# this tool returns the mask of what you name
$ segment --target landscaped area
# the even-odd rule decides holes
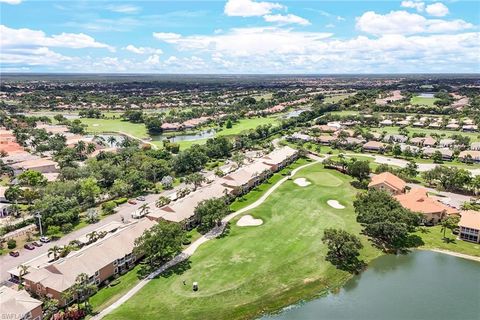
[[[458,236],[453,234],[450,230],[447,230],[446,235],[447,240],[443,239],[443,233],[441,229],[441,226],[437,225],[438,226],[423,228],[416,232],[417,235],[420,236],[425,244],[420,248],[429,249],[438,249],[450,251],[475,256],[480,256],[480,244],[471,243],[457,239]]]
[[[416,95],[418,96],[413,96],[410,101],[411,104],[413,105],[417,105],[434,106],[435,101],[439,100],[438,98],[430,97],[424,97],[420,96]]]
[[[338,270],[325,260],[326,247],[321,240],[324,229],[330,227],[341,228],[353,233],[359,235],[361,227],[356,221],[352,203],[357,190],[350,186],[350,178],[337,172],[324,169],[320,163],[301,170],[294,178],[307,177],[311,184],[305,187],[300,187],[291,180],[287,181],[268,198],[264,204],[247,213],[263,220],[263,225],[255,227],[237,227],[233,220],[228,236],[211,241],[201,246],[191,259],[190,267],[182,272],[177,271],[154,280],[106,318],[113,319],[132,319],[140,313],[144,319],[157,319],[159,314],[166,319],[225,319],[253,317],[261,313],[275,310],[304,298],[312,297],[326,291],[335,289],[350,278],[350,274]],[[379,251],[370,246],[366,238],[361,236],[364,246],[361,258],[368,261],[380,255]],[[341,210],[330,207],[326,202],[332,199],[336,200],[347,207]],[[197,280],[200,290],[193,293],[191,284]]]
[[[443,135],[446,137],[456,134],[470,137],[472,143],[473,142],[480,141],[480,133],[467,132],[457,131],[439,130],[423,128],[415,128],[410,126],[405,128],[408,130],[410,137],[414,133],[430,135],[435,134]],[[398,134],[400,127],[398,126],[387,126],[379,128],[372,128],[370,132],[385,132],[389,134]]]

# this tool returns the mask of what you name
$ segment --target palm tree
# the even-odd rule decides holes
[[[109,136],[107,139],[107,142],[112,146],[113,146],[117,143],[117,139],[113,136]]]
[[[48,256],[49,258],[52,254],[54,258],[54,260],[57,260],[59,256],[59,255],[62,251],[62,248],[57,245],[54,245],[54,246],[48,249]]]
[[[150,209],[149,205],[145,203],[144,205],[143,203],[143,205],[139,207],[141,215],[146,214],[150,213],[149,212],[149,208]]]
[[[77,142],[74,146],[75,151],[79,153],[79,154],[83,154],[83,153],[86,149],[86,145],[84,141],[82,140],[81,140]]]
[[[66,257],[73,249],[74,251],[74,247],[73,246],[66,244],[68,245],[65,245],[61,248],[60,257]]]
[[[19,269],[19,283],[22,284],[23,280],[23,276],[27,274],[29,266],[21,264],[16,268]]]
[[[200,187],[202,183],[206,181],[206,178],[201,174],[197,172],[195,173],[193,173],[185,177],[185,182],[188,184],[193,184],[194,188],[194,192],[198,187]]]
[[[89,303],[89,299],[90,297],[97,289],[96,285],[91,284],[89,276],[85,273],[80,273],[76,278],[75,283],[72,287],[71,289],[73,293],[73,296],[77,298],[78,308],[79,306],[81,301],[85,301],[85,307],[90,304]]]
[[[87,147],[86,148],[86,152],[89,154],[93,153],[96,149],[96,145],[93,143],[88,143]]]
[[[87,234],[86,235],[87,238],[89,243],[95,242],[98,238],[98,233],[95,231],[93,231]]]

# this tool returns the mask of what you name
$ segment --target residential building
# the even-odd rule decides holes
[[[69,302],[64,300],[62,293],[71,288],[79,274],[84,273],[89,276],[91,283],[98,285],[115,276],[121,274],[134,266],[135,262],[140,258],[133,253],[135,239],[141,236],[144,231],[154,226],[155,222],[148,219],[142,219],[127,226],[77,251],[73,251],[67,256],[46,264],[38,268],[31,266],[28,273],[24,277],[25,289],[30,292],[39,296],[44,296],[56,299],[63,305]]]
[[[42,308],[42,301],[33,298],[24,290],[17,290],[4,286],[0,286],[0,315],[1,319],[30,320],[41,320],[43,315]]]
[[[463,125],[462,128],[463,131],[468,132],[474,132],[478,131],[478,126],[476,125]]]
[[[480,142],[473,142],[472,144],[471,142],[470,149],[471,150],[476,151],[480,151]]]
[[[331,136],[322,135],[318,137],[317,136],[316,141],[324,145],[330,145],[336,138],[332,136]]]
[[[387,145],[381,142],[375,141],[371,140],[373,141],[369,141],[362,146],[362,149],[365,151],[379,152],[385,150],[385,149],[387,146]]]
[[[443,148],[439,149],[440,148],[434,148],[426,147],[422,149],[422,152],[425,157],[431,157],[438,151],[442,155],[442,159],[447,161],[452,159],[453,157],[454,152],[451,150],[447,148]]]
[[[369,183],[368,187],[372,189],[376,189],[386,191],[393,195],[397,195],[401,194],[405,191],[406,183],[405,181],[393,174],[389,172],[384,172],[373,176],[370,183]]]
[[[307,142],[312,140],[312,137],[308,135],[300,133],[297,132],[287,137],[288,140],[293,141],[302,141]]]
[[[476,243],[480,243],[480,212],[471,210],[470,210],[460,212],[461,217],[458,225],[459,227],[459,238],[463,240],[472,242]]]
[[[404,143],[408,141],[408,137],[407,136],[398,134],[394,135],[386,134],[383,140],[385,142],[391,142]]]
[[[56,162],[50,159],[44,158],[28,160],[12,164],[11,166],[16,174],[20,173],[27,170],[34,170],[43,173],[47,173],[58,172],[57,166]]]
[[[480,162],[480,150],[467,150],[460,152],[460,153],[458,157],[461,161],[468,161],[469,159],[474,162]]]
[[[445,217],[445,216],[453,214],[458,214],[459,211],[456,209],[448,206],[428,196],[428,190],[424,188],[415,188],[406,193],[395,196],[395,199],[400,202],[402,206],[414,212],[421,213],[424,217],[424,222],[433,223],[437,223]]]

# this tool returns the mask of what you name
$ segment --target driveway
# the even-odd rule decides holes
[[[410,187],[417,188],[424,188],[428,190],[428,191],[432,193],[438,194],[441,196],[437,196],[433,197],[435,198],[439,201],[445,204],[455,208],[460,209],[463,203],[465,202],[469,202],[472,197],[460,194],[452,193],[453,192],[437,191],[436,189],[425,187],[421,185],[412,183],[408,183],[406,184]]]

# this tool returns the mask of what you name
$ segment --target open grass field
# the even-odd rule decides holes
[[[361,228],[356,221],[352,204],[356,191],[350,185],[350,178],[337,172],[323,169],[322,164],[317,164],[301,170],[294,178],[305,177],[313,184],[306,187],[299,187],[291,179],[278,188],[262,205],[248,213],[264,221],[263,225],[256,227],[238,227],[233,220],[228,236],[210,241],[201,246],[190,260],[190,266],[182,271],[177,269],[167,275],[155,279],[129,300],[107,317],[107,319],[130,319],[140,317],[144,319],[236,319],[253,318],[261,313],[276,310],[305,298],[310,298],[337,288],[350,278],[350,274],[338,270],[325,260],[326,247],[321,240],[324,229],[329,227],[342,228],[358,235]],[[365,247],[362,251],[362,258],[368,261],[382,254],[370,246],[366,238],[361,237]],[[345,209],[333,209],[327,203],[329,199],[334,199],[345,205]],[[195,280],[199,282],[199,291],[194,293],[190,287]]]
[[[457,235],[452,234],[451,230],[447,230],[446,237],[450,240],[446,241],[443,238],[443,232],[441,232],[441,226],[434,226],[425,228],[423,233],[422,230],[417,231],[416,234],[421,237],[425,244],[419,248],[428,249],[439,249],[451,251],[465,254],[475,256],[480,256],[480,244],[476,244],[456,239]]]
[[[256,95],[255,95],[252,97],[258,101],[262,100],[260,99],[265,99],[263,100],[268,101],[272,99],[273,97],[273,93],[267,92],[262,94]]]
[[[326,103],[334,103],[338,102],[343,99],[351,95],[353,95],[353,93],[349,93],[351,94],[346,94],[332,95],[325,98],[324,101]]]
[[[119,119],[87,119],[85,118],[80,120],[87,125],[87,132],[91,133],[114,132],[124,132],[132,135],[139,138],[143,139],[148,137],[147,129],[143,123],[136,124],[126,121]]]
[[[480,133],[466,132],[459,131],[441,130],[422,128],[409,127],[405,127],[409,132],[410,138],[413,133],[423,133],[427,135],[436,134],[444,135],[446,137],[456,134],[460,134],[461,135],[470,137],[472,143],[473,142],[480,141]],[[387,126],[379,128],[372,128],[371,131],[380,133],[384,131],[390,134],[398,134],[399,126]]]
[[[414,105],[421,105],[430,106],[434,106],[434,102],[438,100],[437,98],[432,98],[416,96],[413,96],[410,101],[411,104]]]
[[[330,114],[335,115],[346,116],[355,115],[359,115],[360,113],[359,111],[351,110],[343,110],[341,111],[336,111],[330,112]]]

